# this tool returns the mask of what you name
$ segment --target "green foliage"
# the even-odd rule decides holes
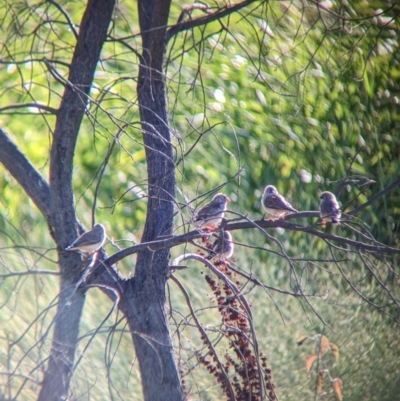
[[[396,109],[398,88],[393,77],[398,72],[398,44],[392,33],[398,28],[398,21],[389,19],[392,11],[380,18],[368,20],[357,26],[357,40],[347,35],[333,15],[322,13],[322,21],[315,6],[295,4],[291,6],[276,4],[269,6],[268,13],[261,7],[252,17],[238,24],[239,16],[233,17],[228,29],[221,29],[220,33],[209,35],[216,30],[213,25],[192,35],[185,33],[176,42],[170,53],[169,71],[174,122],[185,141],[186,149],[190,148],[200,133],[206,131],[200,143],[186,160],[184,173],[186,185],[199,179],[197,163],[207,155],[216,162],[208,164],[200,179],[210,189],[234,176],[242,166],[246,166],[240,181],[234,180],[227,191],[243,191],[246,195],[240,205],[245,211],[258,209],[259,188],[271,183],[290,196],[296,195],[297,207],[301,209],[317,208],[318,191],[337,188],[336,182],[345,177],[351,165],[351,176],[364,176],[379,182],[355,200],[360,191],[354,186],[347,186],[341,197],[342,204],[352,201],[350,205],[354,206],[396,178],[400,167],[398,149],[395,132],[398,118]],[[393,193],[389,207],[378,207],[375,219],[367,222],[373,225],[373,230],[382,240],[395,242],[398,235],[399,207],[398,198]],[[395,226],[395,233],[391,233],[388,224],[382,231],[380,221],[389,219]],[[203,47],[192,48],[200,33],[206,39]],[[296,26],[295,38],[292,29],[294,21],[303,21]],[[259,50],[263,45],[268,47],[268,51],[260,55]],[[355,4],[351,14],[358,15],[359,10]],[[383,112],[381,97],[387,98]],[[180,59],[182,45],[186,50]],[[200,67],[197,59],[205,60]],[[212,174],[217,165],[218,174]]]

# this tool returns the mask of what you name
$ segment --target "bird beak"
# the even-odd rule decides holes
[[[228,196],[227,198],[227,202],[230,202],[231,200]]]

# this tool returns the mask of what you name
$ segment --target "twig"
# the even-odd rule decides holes
[[[6,110],[11,110],[30,107],[35,108],[39,110],[43,110],[55,115],[57,115],[57,109],[55,109],[49,106],[43,104],[37,103],[21,103],[19,104],[12,104],[0,108],[0,113]]]
[[[218,355],[216,351],[208,337],[207,334],[201,324],[198,320],[194,310],[191,304],[190,298],[185,288],[177,278],[172,275],[171,274],[171,278],[180,289],[185,297],[187,305],[198,329],[201,332],[202,336],[207,343],[211,352],[212,352],[215,359],[221,372],[224,377],[226,383],[227,383],[232,400],[235,400],[234,392],[229,379],[225,370],[222,364],[219,359]]]
[[[179,22],[175,25],[168,29],[166,37],[166,42],[168,42],[173,36],[182,31],[191,29],[195,27],[201,26],[222,18],[231,14],[252,3],[257,0],[246,0],[242,2],[215,12],[199,18],[191,20]]]

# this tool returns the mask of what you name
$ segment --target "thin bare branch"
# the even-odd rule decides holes
[[[226,372],[218,356],[217,352],[213,346],[200,322],[198,320],[194,310],[191,304],[190,297],[184,286],[182,284],[177,278],[172,275],[171,274],[171,278],[179,288],[182,292],[186,300],[187,305],[194,320],[197,327],[202,335],[203,339],[207,342],[209,348],[214,355],[213,355],[224,378],[228,386],[232,399],[235,400],[234,391],[230,383],[229,377],[228,377]]]
[[[348,215],[353,216],[357,215],[358,213],[367,207],[374,203],[380,198],[390,192],[391,190],[400,185],[400,178],[393,182],[381,191],[376,194],[369,199],[368,201],[354,209],[347,213]]]
[[[372,245],[337,235],[315,229],[311,226],[306,226],[298,224],[293,224],[283,220],[277,220],[273,221],[267,220],[260,220],[229,223],[227,219],[227,223],[224,227],[226,231],[260,228],[283,228],[288,230],[305,232],[320,238],[337,242],[342,244],[346,244],[369,252],[375,252],[385,254],[400,254],[400,249],[393,248],[388,246]],[[161,249],[174,247],[201,237],[203,234],[196,230],[194,230],[184,234],[161,240],[146,242],[121,250],[103,262],[108,266],[114,264],[128,256],[149,249],[153,251]],[[319,216],[319,212],[310,211],[304,212],[294,213],[290,215],[291,219],[298,217]]]
[[[76,39],[78,40],[78,33],[76,29],[74,24],[66,11],[62,6],[55,1],[53,0],[47,0],[47,2],[54,5],[61,13],[65,18],[67,21],[68,25],[70,28]]]
[[[201,26],[217,20],[227,16],[237,11],[250,4],[255,2],[257,0],[246,0],[242,2],[215,12],[199,18],[191,20],[179,22],[175,25],[170,28],[167,32],[167,42],[175,35],[180,32],[191,29],[195,27]]]
[[[49,106],[37,103],[20,103],[18,104],[13,104],[6,106],[0,108],[0,113],[7,110],[12,110],[24,108],[29,108],[29,107],[38,109],[39,110],[43,110],[50,113],[55,115],[57,114],[57,110]]]
[[[55,271],[47,270],[27,270],[29,271],[24,271],[18,272],[14,271],[7,273],[2,273],[0,274],[0,278],[4,278],[17,277],[32,275],[60,275],[60,273]]]

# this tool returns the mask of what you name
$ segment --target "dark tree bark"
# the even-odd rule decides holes
[[[59,303],[54,324],[54,330],[50,356],[42,387],[38,399],[42,401],[54,401],[67,398],[74,365],[74,357],[76,349],[80,321],[84,304],[84,290],[75,290],[80,274],[78,267],[80,263],[80,257],[78,253],[63,252],[65,248],[76,236],[76,228],[77,224],[72,187],[73,158],[78,134],[88,100],[87,96],[90,90],[102,47],[105,40],[115,4],[115,0],[90,0],[85,11],[81,24],[79,35],[73,58],[71,63],[68,81],[57,116],[56,127],[53,136],[50,165],[50,197],[52,204],[53,216],[50,229],[57,246],[61,276]]]
[[[61,275],[60,294],[54,326],[53,340],[48,365],[38,399],[42,401],[60,400],[68,397],[70,381],[74,370],[74,357],[86,290],[77,286],[81,275],[79,268],[81,260],[79,254],[63,252],[65,248],[76,236],[77,220],[75,214],[71,182],[75,146],[87,103],[90,89],[115,4],[115,0],[89,0],[81,25],[66,87],[57,116],[51,151],[50,172],[50,184],[46,182],[4,133],[0,131],[0,140],[5,146],[0,154],[0,160],[14,176],[46,217],[52,237],[57,245]],[[90,282],[100,284],[113,301],[119,299],[119,307],[126,317],[130,328],[141,372],[143,393],[146,400],[156,401],[181,400],[183,396],[166,315],[164,308],[166,299],[165,288],[168,275],[169,246],[153,251],[146,247],[138,255],[134,278],[125,282],[114,270],[98,269]],[[172,234],[175,191],[175,165],[168,120],[166,100],[166,85],[163,74],[163,65],[167,42],[167,29],[170,1],[139,1],[138,9],[143,48],[137,88],[148,172],[148,210],[142,242],[147,243],[160,236]]]
[[[143,136],[146,152],[148,179],[148,205],[145,227],[142,242],[152,241],[159,236],[172,234],[175,191],[175,176],[173,155],[166,103],[166,86],[162,71],[166,46],[166,30],[170,5],[170,1],[152,0],[138,1],[139,17],[143,49],[137,87]],[[138,254],[134,278],[128,282],[120,306],[128,320],[141,372],[144,399],[150,401],[182,400],[182,392],[173,350],[167,317],[164,309],[166,297],[165,291],[168,269],[169,247],[155,252],[146,250]]]

